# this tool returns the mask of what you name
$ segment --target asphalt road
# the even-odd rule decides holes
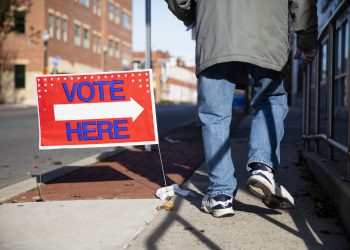
[[[84,158],[108,151],[112,151],[116,147],[106,148],[84,149],[63,149],[39,151],[38,146],[38,121],[36,108],[32,107],[28,108],[22,107],[4,106],[0,106],[0,188],[10,185],[29,178],[31,174],[36,174],[48,172]],[[156,109],[158,129],[158,133],[160,137],[173,129],[196,119],[196,106],[192,105],[158,105]]]

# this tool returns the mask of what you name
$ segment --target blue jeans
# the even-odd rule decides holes
[[[210,183],[207,192],[211,197],[220,194],[234,195],[237,188],[237,181],[235,177],[235,170],[231,155],[231,144],[229,135],[232,112],[232,104],[234,96],[234,91],[236,87],[234,80],[239,72],[235,72],[235,63],[223,63],[209,68],[199,75],[199,85],[198,89],[199,99],[199,117],[201,121],[205,155],[205,159],[208,170]],[[287,94],[283,86],[283,74],[275,71],[266,69],[250,64],[246,64],[248,72],[253,80],[253,97],[251,104],[255,111],[251,126],[249,145],[248,161],[247,166],[251,163],[262,163],[276,170],[280,162],[280,143],[284,133],[284,126],[283,122],[288,112],[287,98]]]

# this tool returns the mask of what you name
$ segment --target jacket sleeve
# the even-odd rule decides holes
[[[183,21],[186,26],[190,26],[191,24],[195,23],[196,8],[196,4],[194,0],[164,0],[167,2],[169,10],[180,20]]]
[[[292,21],[291,26],[291,31],[296,32],[297,36],[297,46],[303,49],[307,48],[312,49],[317,47],[317,39],[318,33],[317,29],[318,25],[317,12],[317,0],[289,0],[289,8],[291,16]]]

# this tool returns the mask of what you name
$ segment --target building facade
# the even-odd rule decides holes
[[[181,59],[177,59],[171,56],[168,52],[158,51],[154,51],[152,54],[152,64],[155,99],[157,103],[162,102],[187,103],[197,103],[197,79],[195,73],[195,67],[188,67]],[[145,52],[133,52],[133,60],[134,68],[144,68],[145,56]]]
[[[35,76],[39,74],[48,73],[58,74],[65,73],[88,73],[102,71],[110,71],[132,69],[132,0],[127,0],[35,0],[29,9],[15,9],[14,14],[14,31],[8,34],[3,44],[0,73],[0,101],[7,102],[19,102],[36,103]]]
[[[347,107],[347,91],[346,78],[345,76],[347,71],[348,53],[350,44],[348,15],[350,15],[350,8],[348,8],[347,13],[340,17],[336,24],[335,31],[335,66],[334,64],[335,72],[335,89],[334,96],[336,108]],[[329,40],[327,35],[320,43],[319,48],[321,52],[320,55],[321,67],[319,77],[321,85],[322,96],[325,100],[328,91],[327,86],[329,67],[328,61],[329,45]],[[322,0],[318,2],[319,32],[321,32],[329,19],[342,1],[340,0]]]

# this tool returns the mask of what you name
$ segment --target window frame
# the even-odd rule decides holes
[[[65,42],[69,41],[68,40],[68,22],[67,18],[62,18],[61,22],[62,36],[62,40]]]
[[[108,42],[108,56],[113,57],[114,55],[114,43],[113,39],[109,39]]]
[[[74,23],[73,26],[73,38],[74,36],[73,41],[74,45],[80,47],[81,45],[81,25],[77,23]],[[78,33],[78,34],[76,33],[77,31]]]
[[[114,13],[115,15],[114,11],[115,7],[113,3],[112,2],[108,2],[108,20],[110,21],[114,21]]]
[[[118,41],[114,41],[114,54],[115,58],[120,58],[120,42]]]
[[[89,28],[85,27],[83,27],[82,30],[82,44],[83,46],[81,47],[88,49],[90,48],[90,32]],[[87,34],[87,37],[84,36]]]
[[[120,24],[120,7],[118,6],[114,6],[114,21],[116,24]]]
[[[19,34],[25,34],[26,28],[25,29],[26,23],[26,12],[24,11],[19,11],[17,10],[13,12],[13,26],[12,30],[15,32]]]
[[[61,40],[61,26],[62,28],[61,18],[60,16],[56,16],[55,19],[55,28],[56,38],[57,40]]]
[[[129,13],[125,12],[123,12],[123,28],[125,29],[129,29],[130,21],[129,22],[130,16],[129,18]]]
[[[47,28],[51,39],[52,38],[54,37],[55,28],[54,27],[55,24],[54,15],[53,13],[48,13],[48,19]]]

